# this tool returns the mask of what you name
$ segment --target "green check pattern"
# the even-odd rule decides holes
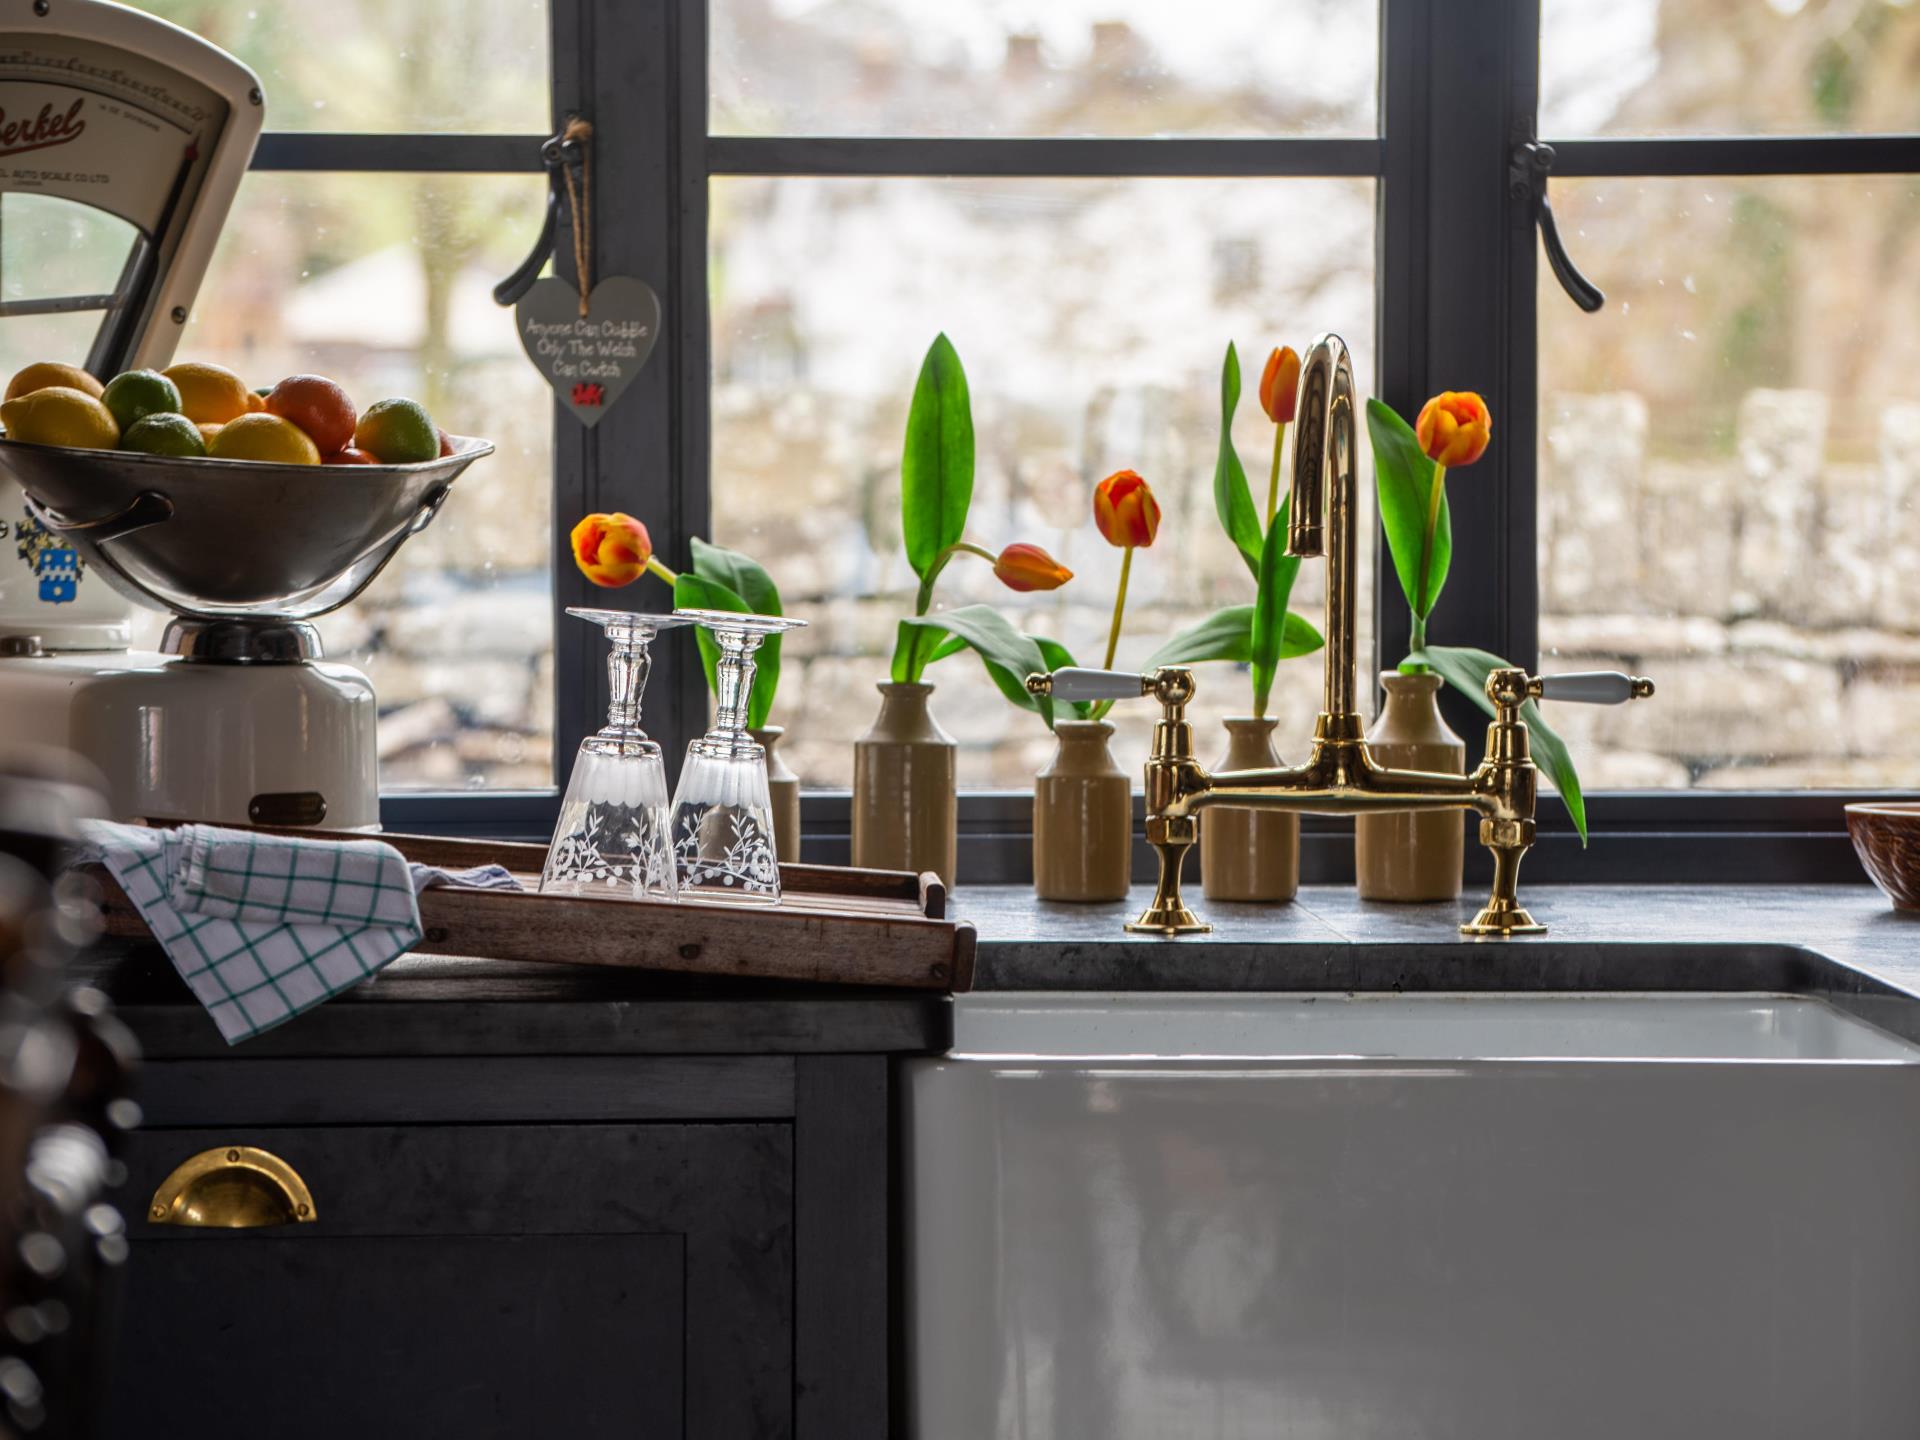
[[[403,855],[385,842],[300,840],[201,826],[164,830],[94,821],[87,826],[87,838],[230,1045],[260,1033],[364,980],[419,941],[422,931],[412,873]]]

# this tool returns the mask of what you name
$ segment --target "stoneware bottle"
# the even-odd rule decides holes
[[[856,742],[852,804],[852,862],[856,867],[935,872],[949,887],[953,886],[957,851],[956,744],[929,712],[932,684],[887,682],[876,686],[882,698],[879,714],[870,730]]]
[[[1129,890],[1132,846],[1131,781],[1116,763],[1108,743],[1115,730],[1109,721],[1056,720],[1057,749],[1048,766],[1036,777],[1033,822],[1033,866],[1036,895],[1043,900],[1088,902],[1124,900]]]
[[[1199,849],[1203,892],[1209,900],[1249,902],[1281,902],[1293,900],[1298,888],[1300,823],[1298,813],[1249,807],[1215,806],[1199,811]],[[1227,752],[1215,770],[1235,770],[1276,767],[1280,764],[1272,739],[1277,721],[1271,718],[1233,717],[1223,720],[1228,736]]]
[[[1358,816],[1355,823],[1357,887],[1361,899],[1402,902],[1455,900],[1461,893],[1466,827],[1465,811],[1453,809],[1427,812],[1400,812]],[[1465,772],[1465,744],[1443,720],[1436,701],[1443,680],[1436,674],[1406,675],[1390,670],[1381,674],[1386,702],[1366,737],[1375,760],[1391,767],[1457,774]]]
[[[777,749],[777,744],[784,734],[783,726],[768,726],[749,730],[750,737],[765,750],[776,856],[781,863],[799,863],[801,859],[800,780]]]

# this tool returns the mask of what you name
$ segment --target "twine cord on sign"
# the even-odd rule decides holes
[[[593,128],[589,121],[576,116],[569,118],[562,135],[563,143],[578,146],[581,174],[577,189],[571,165],[562,165],[562,175],[568,199],[579,294],[579,316],[587,318],[592,284],[590,224],[591,185],[590,144]]]

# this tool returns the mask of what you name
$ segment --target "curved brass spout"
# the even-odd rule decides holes
[[[1355,641],[1357,562],[1355,524],[1356,445],[1355,388],[1349,349],[1340,337],[1326,333],[1313,342],[1302,361],[1293,456],[1288,555],[1303,558],[1327,555],[1323,729],[1358,736]],[[1353,717],[1352,724],[1325,726],[1326,717]]]

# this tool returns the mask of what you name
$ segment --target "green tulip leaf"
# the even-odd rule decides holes
[[[1560,795],[1585,847],[1588,834],[1583,792],[1567,746],[1544,719],[1536,702],[1527,701],[1519,712],[1528,725],[1532,757]],[[1515,668],[1495,654],[1474,648],[1431,645],[1408,656],[1410,660],[1428,665],[1491,717],[1496,716],[1496,708],[1485,692],[1487,677],[1494,669]]]
[[[1229,342],[1222,367],[1220,436],[1214,481],[1214,498],[1220,523],[1241,554],[1251,573],[1259,578],[1263,538],[1246,475],[1232,441],[1231,430],[1241,390],[1240,368],[1235,347]]]
[[[975,444],[967,380],[957,353],[943,332],[935,338],[925,357],[913,395],[907,423],[901,468],[901,499],[904,542],[910,566],[924,583],[943,550],[961,539],[969,512],[974,476]]]
[[[1007,699],[1024,709],[1038,713],[1051,729],[1054,710],[1050,698],[1033,696],[1024,688],[1027,676],[1045,672],[1051,667],[1041,645],[1032,637],[1021,632],[991,606],[975,604],[902,622],[903,627],[914,626],[931,635],[938,631],[958,639],[980,656],[991,678]],[[929,654],[938,654],[946,641],[924,642]]]
[[[1413,429],[1398,414],[1377,399],[1368,400],[1367,421],[1373,452],[1380,513],[1397,575],[1410,608],[1423,617],[1430,616],[1449,573],[1452,547],[1450,509],[1443,492],[1430,553],[1426,557],[1425,609],[1420,608],[1420,573],[1435,464],[1423,452]]]
[[[1287,555],[1284,537],[1289,517],[1290,500],[1279,505],[1268,531],[1263,549],[1250,636],[1250,660],[1256,716],[1265,716],[1278,663],[1283,657],[1288,600],[1302,561]]]
[[[692,571],[700,577],[727,587],[744,600],[756,614],[777,617],[784,615],[778,590],[769,573],[751,558],[739,552],[712,544],[696,536],[691,538]]]
[[[688,571],[681,571],[674,585],[674,601],[677,609],[701,609],[740,613],[756,613],[741,595],[728,586]],[[755,654],[756,670],[748,707],[748,725],[756,729],[766,724],[778,684],[780,664],[780,636],[767,636]],[[719,650],[704,627],[695,627],[695,637],[710,694],[717,691],[716,675]]]
[[[1217,661],[1250,664],[1252,649],[1252,626],[1255,606],[1245,605],[1223,608],[1191,628],[1173,637],[1149,658],[1144,668],[1147,672],[1162,666],[1184,666]],[[1298,613],[1287,611],[1279,658],[1284,660],[1312,653],[1325,644],[1318,629]]]

